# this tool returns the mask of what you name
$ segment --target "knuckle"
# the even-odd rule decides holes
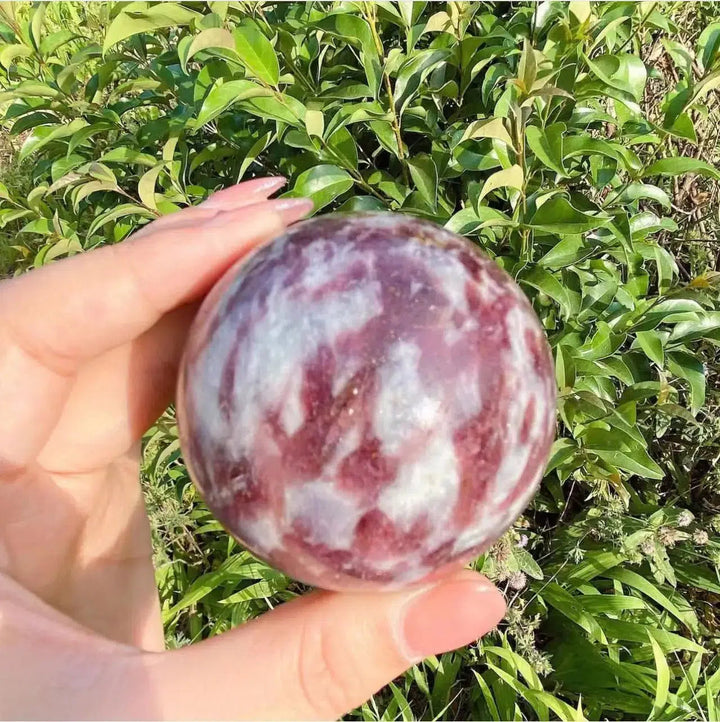
[[[314,717],[323,719],[340,717],[357,703],[350,681],[342,671],[353,667],[347,660],[350,652],[334,634],[321,622],[317,624],[307,624],[303,627],[298,654],[298,680],[302,697]]]

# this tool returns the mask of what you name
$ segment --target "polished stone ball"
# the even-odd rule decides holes
[[[191,475],[211,510],[230,532],[258,556],[302,582],[330,589],[392,589],[435,577],[481,553],[505,531],[528,504],[542,476],[554,433],[555,386],[552,362],[545,334],[527,299],[513,280],[472,243],[429,222],[399,214],[324,215],[298,224],[233,267],[207,297],[193,325],[182,362],[177,407],[182,448]]]

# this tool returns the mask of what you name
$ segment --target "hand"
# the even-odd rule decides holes
[[[430,587],[389,594],[311,593],[225,635],[166,653],[152,565],[149,526],[138,481],[140,437],[171,400],[182,346],[199,301],[225,270],[259,243],[266,242],[311,209],[306,200],[266,200],[283,183],[282,179],[256,179],[217,193],[204,203],[153,222],[122,244],[100,248],[0,284],[0,716],[15,718],[335,718],[352,709],[419,659],[471,642],[495,626],[504,612],[503,598],[482,576],[464,570]]]

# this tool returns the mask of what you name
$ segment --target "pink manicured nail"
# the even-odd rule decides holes
[[[214,226],[237,222],[239,218],[254,213],[275,213],[279,215],[284,223],[288,225],[308,215],[314,207],[313,201],[306,198],[280,198],[282,199],[266,200],[256,202],[237,208],[230,208],[224,212],[220,212],[208,221],[208,225]]]
[[[282,187],[288,181],[283,177],[269,177],[265,178],[259,178],[244,182],[216,192],[201,204],[205,208],[227,210],[252,204],[265,199]]]
[[[312,200],[307,198],[284,198],[270,201],[271,209],[275,212],[279,213],[285,222],[289,224],[298,220],[309,214],[314,209],[314,204]]]
[[[505,602],[500,592],[487,580],[480,578],[476,580],[463,580],[442,582],[420,591],[406,602],[399,615],[397,632],[398,643],[408,660],[415,662],[431,655],[453,650],[477,640],[496,626],[505,615]]]

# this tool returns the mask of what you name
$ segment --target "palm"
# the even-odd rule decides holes
[[[52,294],[52,277],[65,269],[48,268],[50,295],[66,298],[67,327],[77,329],[76,340],[62,335],[62,320],[47,334],[21,324],[9,313],[0,333],[0,369],[14,382],[10,392],[10,409],[16,401],[21,413],[4,417],[14,421],[3,436],[25,450],[24,458],[0,464],[0,475],[13,483],[0,485],[0,569],[26,589],[82,625],[109,638],[148,650],[162,649],[163,637],[152,565],[149,527],[139,483],[139,442],[141,435],[171,400],[182,346],[197,305],[195,300],[234,258],[224,254],[224,262],[179,287],[169,300],[144,279],[149,267],[122,249],[106,248],[101,263],[110,277],[98,279],[98,286],[113,282],[116,308],[103,318],[102,309],[94,308],[91,328],[77,328],[80,315],[65,287]],[[217,215],[217,211],[193,209],[153,224],[138,235],[173,233],[176,238],[194,231],[201,219]],[[9,283],[5,294],[20,291],[15,307],[45,305],[48,299],[34,296],[33,282],[43,280],[32,277]],[[21,429],[18,416],[31,422]],[[108,324],[121,327],[115,332],[106,330]],[[74,285],[72,277],[57,283]]]
[[[147,649],[162,649],[162,631],[151,563],[149,528],[138,481],[138,438],[145,419],[131,416],[128,409],[140,407],[140,400],[133,395],[146,390],[128,387],[126,399],[121,398],[132,372],[129,361],[137,344],[132,342],[80,366],[75,379],[66,379],[66,400],[56,423],[44,440],[43,450],[16,483],[23,483],[22,495],[13,493],[14,484],[1,490],[0,527],[6,530],[4,542],[8,551],[7,572],[26,588],[80,623],[110,638]],[[169,371],[166,383],[154,386],[141,404],[148,413],[166,403],[173,374]]]

